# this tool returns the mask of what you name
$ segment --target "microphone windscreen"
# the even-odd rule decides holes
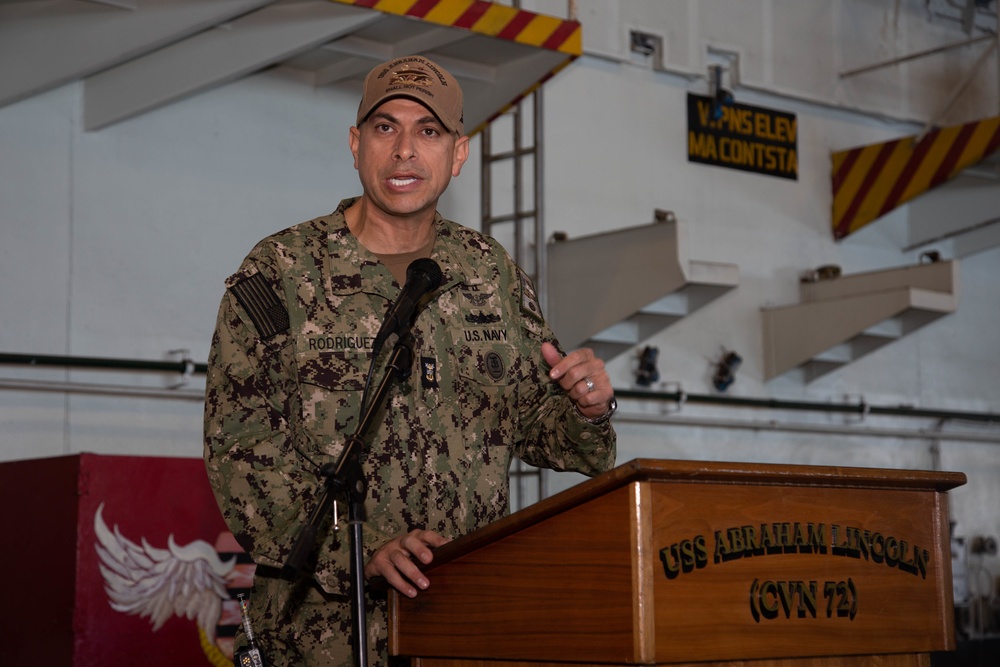
[[[437,262],[429,258],[419,258],[410,263],[407,269],[406,276],[407,283],[412,281],[416,275],[422,274],[429,284],[428,291],[435,289],[441,284],[443,277],[442,271]]]

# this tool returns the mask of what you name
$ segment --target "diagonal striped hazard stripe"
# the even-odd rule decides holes
[[[920,138],[913,136],[832,153],[832,181],[833,199],[832,222],[834,238],[841,239],[921,194],[951,179],[963,169],[980,161],[1000,148],[1000,116],[935,130]]]
[[[575,58],[582,54],[582,28],[578,21],[564,20],[482,0],[332,0],[346,4],[374,9],[386,13],[420,19],[438,25],[462,28],[481,34],[527,45],[565,53]]]

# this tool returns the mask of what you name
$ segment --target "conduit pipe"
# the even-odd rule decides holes
[[[780,399],[735,397],[715,394],[692,394],[679,389],[667,392],[627,389],[615,389],[617,398],[672,403],[681,406],[686,403],[715,405],[726,407],[866,415],[874,415],[972,422],[991,425],[1000,425],[1000,413],[916,408],[909,406],[884,406],[872,405],[862,400],[856,403],[845,402],[841,403],[794,401]],[[121,370],[159,372],[175,372],[185,376],[207,373],[207,363],[195,363],[189,360],[165,361],[0,353],[0,364],[51,367],[78,368],[96,370]],[[194,399],[202,396],[202,392],[155,388],[103,385],[91,383],[49,382],[4,379],[0,378],[0,389],[27,391],[49,391]],[[746,422],[741,428],[765,428],[772,422]],[[704,425],[720,425],[716,421],[708,420]],[[631,416],[630,420],[647,419],[640,416]],[[679,423],[677,419],[671,418],[669,423]]]
[[[954,432],[947,432],[934,428],[902,429],[796,423],[771,421],[737,420],[723,420],[704,418],[695,418],[661,415],[646,415],[634,413],[619,412],[613,420],[617,423],[650,424],[665,426],[771,432],[806,433],[846,437],[885,438],[930,440],[936,443],[943,441],[957,441],[1000,445],[1000,434]]]
[[[679,389],[672,392],[659,392],[635,390],[616,390],[616,396],[620,399],[637,399],[676,403],[678,405],[689,403],[709,404],[741,408],[759,408],[777,410],[854,414],[859,415],[874,415],[966,421],[990,424],[1000,424],[1000,413],[960,411],[916,408],[908,406],[874,406],[862,400],[857,403],[832,403],[749,398],[709,394],[691,394]]]
[[[114,358],[85,357],[0,353],[0,364],[73,368],[100,370],[124,370],[158,372],[175,372],[185,375],[196,373],[202,374],[207,373],[207,363],[197,364],[187,359],[176,361],[135,360]]]
[[[0,390],[9,390],[30,392],[67,393],[138,398],[160,398],[177,399],[193,401],[204,401],[204,390],[178,389],[93,383],[59,382],[51,382],[11,379],[0,379]]]
[[[188,379],[194,375],[207,373],[207,363],[196,363],[186,358],[176,361],[136,360],[129,359],[0,353],[0,364],[28,366],[35,368],[50,367],[73,369],[112,371],[127,371],[161,373],[178,373],[181,377],[180,381],[172,387],[151,387],[77,382],[0,378],[0,390],[66,393],[142,398],[165,398],[198,401],[204,400],[204,390],[184,389]]]

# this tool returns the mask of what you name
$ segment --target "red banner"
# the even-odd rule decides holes
[[[232,639],[239,617],[236,595],[250,586],[253,568],[224,525],[200,459],[83,455],[0,464],[0,498],[12,522],[18,546],[0,552],[0,563],[13,581],[12,596],[0,609],[0,625],[13,641],[5,646],[12,667],[47,665],[102,667],[232,665]]]

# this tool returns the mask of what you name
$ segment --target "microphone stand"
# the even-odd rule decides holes
[[[361,465],[360,453],[367,434],[381,405],[387,396],[390,385],[397,378],[404,380],[409,376],[412,368],[415,340],[407,327],[401,334],[392,352],[382,380],[378,387],[371,403],[364,412],[354,434],[347,438],[340,456],[335,463],[326,463],[320,470],[320,475],[325,478],[324,487],[319,500],[307,523],[301,528],[284,567],[285,572],[302,573],[307,558],[313,550],[319,527],[338,497],[347,498],[349,509],[348,523],[350,527],[350,563],[355,663],[356,667],[368,667],[363,546],[364,503],[367,493],[367,485]]]

